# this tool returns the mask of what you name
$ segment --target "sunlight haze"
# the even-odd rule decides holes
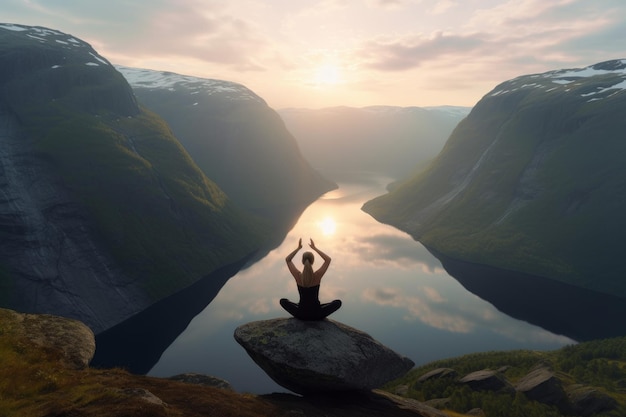
[[[623,41],[626,30],[626,4],[620,0],[593,2],[586,0],[455,1],[451,0],[368,0],[358,1],[332,0],[304,1],[273,0],[269,1],[249,0],[222,1],[202,0],[162,0],[150,2],[60,0],[52,2],[40,0],[4,0],[0,7],[3,22],[47,27],[71,34],[88,42],[112,63],[237,82],[246,86],[266,100],[272,108],[301,107],[315,108],[342,105],[359,107],[373,105],[418,106],[449,105],[472,106],[499,83],[518,76],[563,68],[584,67],[602,61],[626,57]]]

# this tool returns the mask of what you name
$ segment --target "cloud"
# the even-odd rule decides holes
[[[367,68],[385,71],[399,71],[413,69],[419,67],[424,63],[435,60],[443,56],[463,57],[479,49],[485,43],[480,34],[455,35],[439,32],[427,37],[422,35],[413,35],[393,40],[374,40],[367,43],[355,54]]]
[[[362,297],[365,301],[369,301],[382,306],[389,306],[406,310],[407,314],[406,319],[411,320],[417,319],[427,325],[440,329],[458,333],[468,333],[472,331],[476,325],[475,321],[471,321],[469,317],[459,312],[455,312],[451,305],[446,305],[443,307],[439,307],[440,302],[431,300],[418,296],[411,296],[403,294],[398,288],[368,288],[363,291]],[[433,296],[431,288],[430,295]]]
[[[352,105],[391,104],[402,105],[471,104],[500,82],[520,75],[567,67],[579,67],[606,60],[624,57],[623,39],[626,34],[626,7],[621,0],[590,1],[586,0],[492,0],[488,2],[463,2],[456,0],[369,0],[362,2],[343,0],[320,0],[312,2],[241,0],[231,3],[218,0],[179,0],[80,2],[73,0],[4,0],[0,6],[3,19],[15,23],[46,26],[69,33],[90,43],[112,62],[240,82],[249,85],[275,106],[276,97],[281,97],[281,105],[308,106],[321,100],[333,100],[324,105]],[[333,92],[311,88],[316,68],[329,62],[339,68],[344,78]]]
[[[460,4],[456,1],[450,0],[439,0],[441,1],[437,1],[435,5],[431,11],[432,14],[442,14],[447,12]]]
[[[401,236],[388,234],[375,234],[351,244],[355,252],[359,255],[361,262],[372,264],[375,268],[376,265],[394,263],[398,269],[403,269],[418,268],[427,273],[433,273],[438,269],[442,268],[440,263],[428,252],[426,248],[417,242],[413,245],[407,244],[407,240],[405,236]]]

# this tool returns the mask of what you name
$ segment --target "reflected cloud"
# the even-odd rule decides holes
[[[463,315],[440,310],[436,306],[442,301],[435,301],[433,307],[428,299],[413,295],[409,296],[395,288],[368,288],[363,291],[363,300],[373,302],[378,305],[404,309],[407,311],[406,320],[419,320],[423,323],[436,328],[456,333],[470,333],[475,327],[475,323],[471,322]],[[430,291],[431,297],[434,293]]]
[[[357,253],[363,261],[376,264],[379,263],[389,266],[390,262],[395,267],[402,269],[420,268],[423,272],[434,273],[444,271],[440,262],[430,254],[426,248],[418,242],[412,244],[408,244],[406,235],[380,234],[368,236],[363,238],[355,248]]]
[[[249,305],[248,310],[251,313],[256,315],[265,314],[269,313],[272,309],[270,306],[272,301],[266,298],[264,298],[255,301],[251,304]]]
[[[428,299],[436,303],[441,303],[445,301],[446,301],[435,288],[431,287],[424,287],[424,292]]]

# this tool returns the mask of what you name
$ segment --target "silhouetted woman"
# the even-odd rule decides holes
[[[341,306],[341,300],[335,300],[329,303],[321,304],[319,300],[319,294],[320,282],[327,270],[331,261],[330,257],[316,247],[311,238],[310,247],[325,261],[317,271],[313,271],[314,255],[310,252],[304,252],[302,257],[303,267],[302,272],[297,269],[292,261],[297,252],[302,248],[302,239],[299,238],[298,247],[286,257],[286,262],[288,266],[289,270],[296,281],[300,299],[300,303],[295,303],[285,298],[280,300],[281,306],[288,312],[295,317],[301,320],[322,320],[329,315],[338,310]]]

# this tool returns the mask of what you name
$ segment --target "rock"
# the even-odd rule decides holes
[[[458,374],[454,369],[448,368],[438,368],[428,372],[424,374],[418,378],[417,383],[422,383],[427,381],[433,379],[452,378],[450,379],[456,378]]]
[[[127,388],[119,390],[119,393],[125,396],[138,398],[148,403],[153,404],[159,406],[167,407],[166,403],[149,391],[143,388]]]
[[[227,390],[234,391],[234,390],[230,383],[220,378],[214,377],[212,376],[194,373],[185,373],[169,377],[168,379],[182,382],[196,385],[209,386]]]
[[[567,392],[568,397],[571,403],[574,408],[575,414],[584,417],[590,416],[598,413],[612,410],[616,408],[618,404],[614,398],[602,392],[595,388],[586,386],[577,385],[575,386],[568,387]]]
[[[536,368],[519,380],[516,386],[516,390],[525,394],[530,399],[546,404],[556,406],[562,413],[571,413],[572,407],[564,390],[560,379],[556,377],[553,371],[546,367],[542,366]]]
[[[371,390],[403,375],[414,366],[413,361],[394,352],[365,333],[333,320],[314,321],[310,322],[289,318],[280,318],[248,323],[240,326],[235,330],[234,337],[256,363],[278,384],[296,393],[304,394],[356,390]]]
[[[460,379],[459,382],[467,385],[474,390],[484,390],[514,393],[514,387],[507,381],[505,377],[496,371],[486,369],[484,370],[476,371],[469,374]]]
[[[4,323],[9,323],[15,333],[27,339],[35,345],[60,352],[63,364],[72,369],[83,369],[87,367],[95,352],[95,337],[90,328],[80,321],[51,315],[44,315],[24,314],[5,309],[0,309],[0,313]]]

